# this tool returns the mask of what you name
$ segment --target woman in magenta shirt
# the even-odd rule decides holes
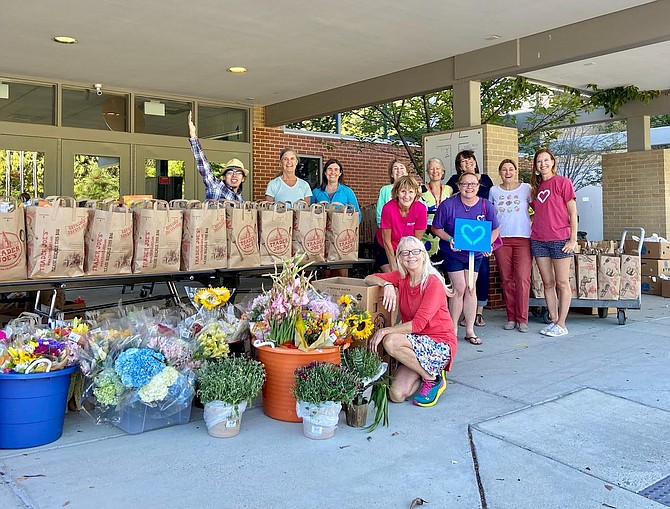
[[[420,240],[427,227],[427,208],[422,202],[418,201],[420,197],[419,186],[412,177],[404,176],[395,181],[391,193],[391,200],[384,205],[382,209],[380,227],[376,233],[375,252],[376,265],[383,272],[390,272],[398,269],[395,254],[396,249],[401,238],[407,236],[414,236]]]
[[[531,178],[533,218],[531,229],[531,249],[538,266],[543,283],[547,308],[552,322],[541,330],[541,334],[553,337],[563,336],[569,334],[565,323],[571,302],[571,290],[569,282],[570,260],[573,256],[577,243],[577,212],[575,191],[571,180],[557,174],[556,160],[552,152],[546,149],[536,151],[533,164],[533,173]]]

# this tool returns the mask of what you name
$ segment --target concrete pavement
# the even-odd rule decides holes
[[[313,442],[302,435],[301,425],[268,419],[258,406],[244,412],[241,435],[228,440],[208,437],[199,409],[192,410],[191,423],[131,436],[111,425],[97,425],[84,413],[67,413],[63,438],[49,445],[25,450],[0,450],[0,508],[192,508],[407,508],[416,496],[428,501],[427,508],[463,509],[612,508],[627,509],[668,507],[637,494],[644,488],[670,475],[670,376],[670,319],[667,298],[643,296],[641,310],[628,310],[628,323],[620,327],[614,315],[606,319],[571,312],[568,322],[570,336],[551,339],[537,334],[543,324],[533,318],[529,334],[501,330],[506,321],[503,310],[485,312],[486,327],[478,330],[485,343],[477,347],[461,341],[447,389],[435,408],[420,408],[407,403],[391,406],[390,426],[367,433],[346,426],[343,414],[334,439]]]

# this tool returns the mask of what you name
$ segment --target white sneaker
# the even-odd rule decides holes
[[[556,325],[552,322],[553,323],[548,324],[542,329],[540,330],[540,334],[545,335],[547,335],[550,330]]]
[[[547,332],[546,335],[552,337],[557,337],[561,336],[568,335],[568,329],[560,326],[561,325],[555,324],[554,323],[554,327]]]

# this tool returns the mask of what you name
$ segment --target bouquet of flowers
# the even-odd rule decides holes
[[[0,370],[4,373],[24,373],[54,371],[73,365],[77,362],[80,348],[75,337],[71,339],[69,335],[71,329],[50,329],[39,324],[37,316],[21,316],[9,322],[4,330],[0,330]]]
[[[314,289],[310,283],[311,275],[305,274],[305,268],[310,264],[300,265],[306,254],[300,254],[291,258],[284,260],[281,271],[270,274],[273,284],[270,290],[266,291],[252,302],[248,316],[250,323],[253,323],[251,331],[260,341],[271,342],[274,346],[296,341],[296,326],[299,320],[303,307],[309,303],[309,291]]]

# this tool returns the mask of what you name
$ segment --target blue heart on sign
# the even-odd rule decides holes
[[[491,221],[480,221],[469,219],[456,218],[454,232],[454,247],[462,251],[477,252],[491,252],[491,229],[492,225]]]
[[[479,225],[474,228],[466,224],[461,227],[461,234],[467,242],[473,245],[477,244],[485,235],[485,230],[483,226]]]

